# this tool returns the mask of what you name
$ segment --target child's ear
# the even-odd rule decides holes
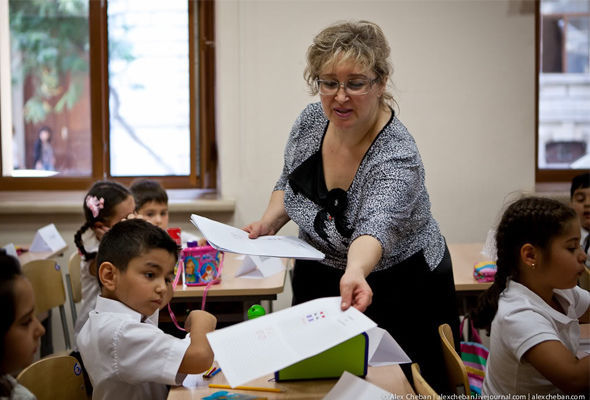
[[[116,289],[118,281],[119,272],[118,268],[109,262],[103,262],[100,266],[98,270],[98,275],[103,287],[112,292]]]
[[[538,254],[536,247],[529,243],[526,243],[521,247],[520,252],[520,257],[522,262],[528,267],[534,267],[538,262]]]

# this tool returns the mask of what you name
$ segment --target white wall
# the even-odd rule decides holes
[[[392,51],[394,94],[400,108],[400,118],[414,136],[422,154],[433,211],[448,241],[483,241],[508,195],[517,191],[534,189],[534,140],[535,78],[534,15],[525,2],[496,0],[484,1],[301,1],[219,0],[216,7],[217,117],[220,155],[220,174],[222,195],[236,198],[237,207],[233,222],[240,226],[258,218],[265,208],[273,186],[282,168],[282,153],[292,123],[306,104],[318,100],[309,96],[302,76],[305,63],[305,52],[314,35],[331,23],[345,19],[367,19],[379,24],[387,35]],[[297,228],[291,223],[281,233],[294,234]]]

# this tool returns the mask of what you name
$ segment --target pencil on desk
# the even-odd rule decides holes
[[[240,390],[261,391],[270,392],[282,392],[282,390],[278,388],[264,387],[239,386],[233,387],[232,389],[232,387],[228,385],[218,384],[209,384],[208,387],[211,388],[227,389]]]

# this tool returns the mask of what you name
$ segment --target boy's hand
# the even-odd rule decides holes
[[[189,333],[192,329],[193,325],[202,332],[209,332],[214,331],[217,323],[216,317],[209,313],[205,311],[201,310],[192,310],[189,314],[185,322],[185,328]]]

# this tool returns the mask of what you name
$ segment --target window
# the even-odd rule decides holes
[[[2,155],[0,189],[84,189],[97,179],[114,179],[126,184],[139,176],[158,178],[166,188],[190,187],[199,188],[216,188],[216,158],[214,111],[214,1],[110,0],[106,1],[68,0],[45,2],[34,0],[10,0],[0,2],[0,110],[0,118]]]
[[[573,176],[590,168],[590,2],[574,0],[540,0],[537,24],[538,93],[538,116],[536,148],[536,178],[537,182],[570,181]]]

